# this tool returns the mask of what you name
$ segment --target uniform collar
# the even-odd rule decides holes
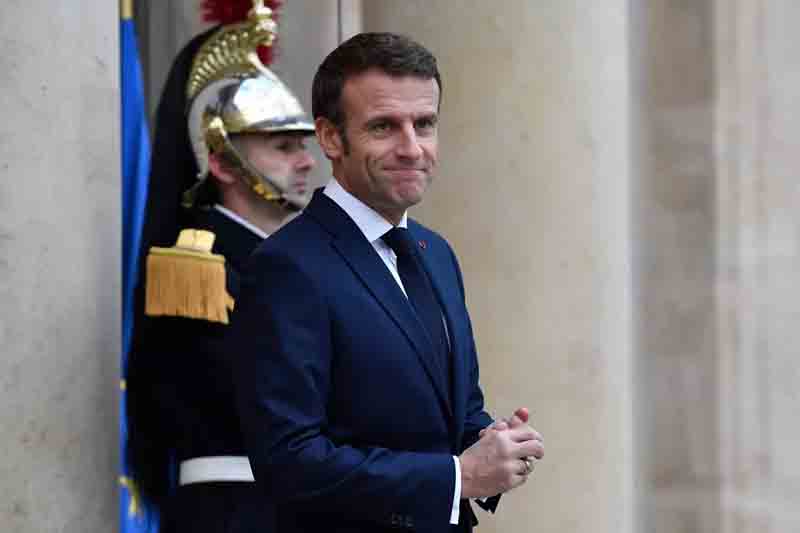
[[[219,204],[215,204],[213,208],[224,215],[228,218],[249,230],[262,239],[266,239],[269,235],[261,229],[253,224],[244,219],[237,214],[223,206]]]

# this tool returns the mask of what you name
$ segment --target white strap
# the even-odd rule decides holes
[[[254,477],[248,458],[244,456],[211,456],[189,459],[180,463],[179,478],[179,485],[185,485],[194,483],[228,481],[254,482]]]

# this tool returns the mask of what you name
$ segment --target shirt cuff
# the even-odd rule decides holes
[[[460,463],[458,457],[453,456],[455,471],[455,476],[454,493],[451,513],[450,518],[450,524],[455,525],[459,523],[461,488],[461,476]]]

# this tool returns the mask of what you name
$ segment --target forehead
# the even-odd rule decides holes
[[[439,89],[435,79],[427,79],[411,76],[394,77],[373,69],[348,79],[344,84],[343,93],[343,108],[348,117],[360,117],[367,118],[378,115],[387,114],[407,114],[411,115],[434,114],[438,111]]]

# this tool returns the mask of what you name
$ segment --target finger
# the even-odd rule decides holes
[[[523,457],[514,461],[516,466],[515,471],[516,474],[526,476],[530,474],[533,470],[534,466],[534,459],[526,457]]]
[[[510,418],[508,422],[508,426],[513,429],[514,428],[519,427],[525,424],[525,421],[521,418],[515,414]]]
[[[511,420],[518,419],[527,424],[530,418],[530,413],[528,408],[524,407],[521,407],[514,411],[514,414]],[[533,437],[537,440],[543,441],[543,437],[538,431],[534,430],[535,436]],[[515,427],[512,423],[512,428]]]
[[[511,451],[511,456],[517,458],[528,457],[532,457],[536,459],[542,459],[544,456],[544,446],[542,442],[537,440],[529,440],[517,444],[515,448]]]
[[[479,438],[483,438],[489,431],[503,431],[508,429],[508,423],[504,420],[499,420],[494,422],[490,425],[480,430],[478,434]]]
[[[522,424],[512,428],[508,433],[512,441],[517,442],[522,442],[530,440],[537,440],[541,441],[541,435],[528,425],[526,424]]]
[[[528,476],[524,474],[513,474],[510,481],[510,488],[503,492],[508,492],[517,488],[525,483],[526,483]]]
[[[512,440],[517,442],[525,440],[537,440],[543,443],[543,437],[541,433],[534,429],[528,424],[524,424],[520,425],[511,427],[512,431]]]

